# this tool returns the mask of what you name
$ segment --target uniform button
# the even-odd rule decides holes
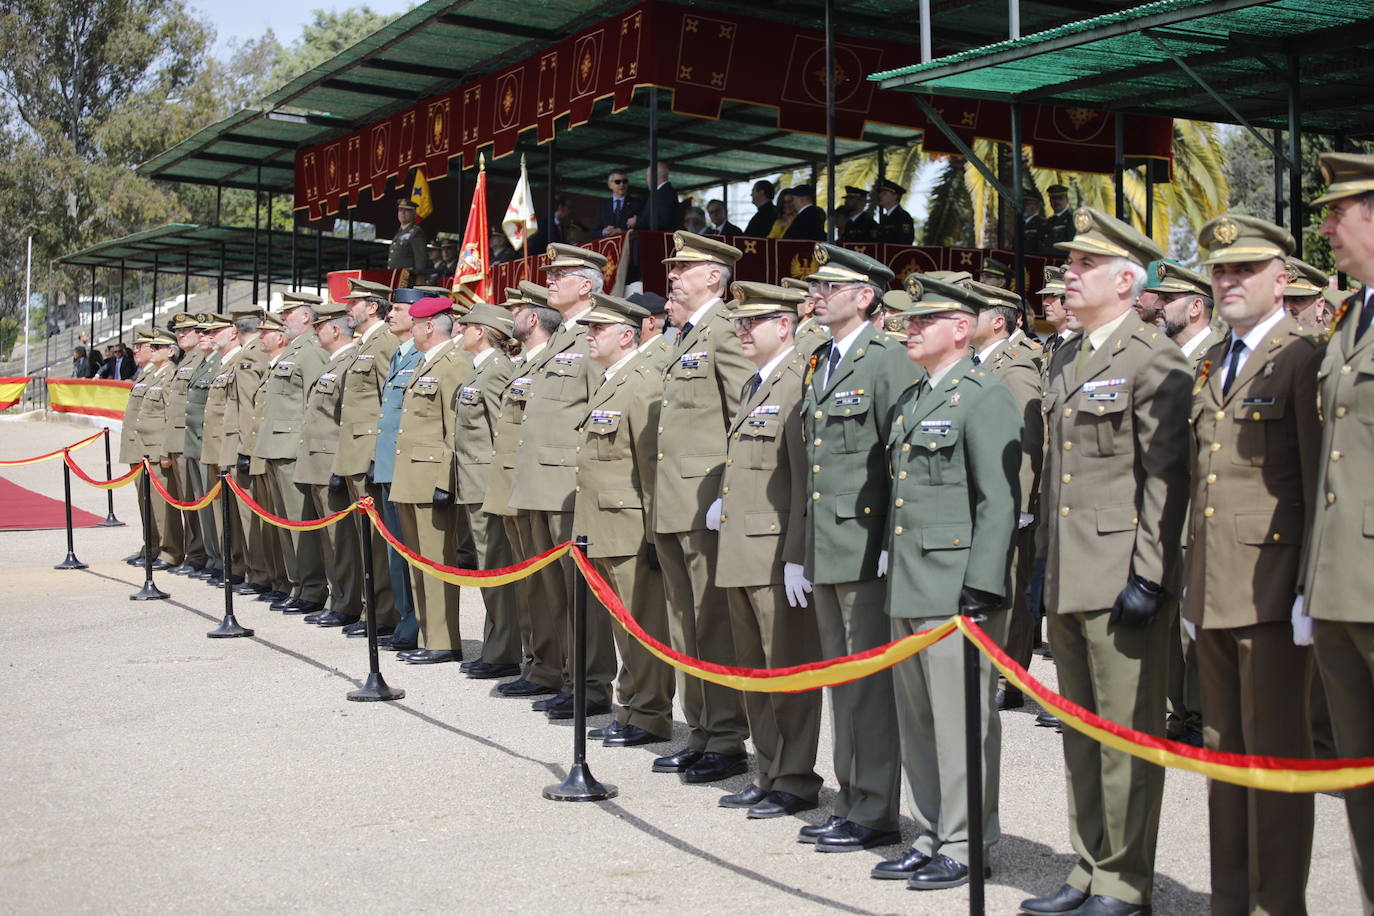
[[[1097,407],[1097,411],[1100,415],[1105,413],[1105,407],[1100,405]]]
[[[814,412],[814,418],[821,419],[823,415],[823,411],[818,410]]]
[[[1336,501],[1336,495],[1329,491],[1326,495],[1326,500],[1328,504],[1334,504]]]
[[[669,401],[668,403],[667,399],[662,401],[662,406],[668,406]]]
[[[721,518],[721,522],[723,523],[728,520],[728,516],[722,513]]]
[[[818,437],[813,440],[813,446],[820,446],[822,443],[822,439]]]
[[[1063,442],[1063,450],[1068,451],[1072,449],[1073,442]]]
[[[1336,417],[1343,418],[1347,413],[1346,407],[1342,406],[1337,406],[1335,413]]]
[[[581,488],[580,485],[576,485],[578,486],[575,486],[575,492],[581,492]]]
[[[953,546],[960,546],[961,544],[961,540],[957,538],[953,540]]]
[[[1258,422],[1261,418],[1261,413],[1257,411],[1251,413],[1251,419]]]
[[[1280,534],[1276,532],[1276,533],[1272,534],[1271,539],[1272,541],[1276,542],[1280,541]]]
[[[657,454],[657,460],[662,461],[664,458],[664,454],[660,452],[660,453]]]
[[[1209,485],[1215,483],[1217,479],[1217,475],[1215,473],[1211,473],[1206,476],[1206,481]]]
[[[1222,446],[1220,442],[1212,442],[1209,447],[1211,452],[1216,452],[1220,450]]]
[[[1133,518],[1131,524],[1134,526],[1138,526],[1138,518]]]
[[[904,530],[902,526],[896,526],[894,529],[894,535],[900,536]]]
[[[868,515],[871,514],[871,508],[869,507],[864,507],[863,512],[864,515]]]
[[[664,427],[660,426],[657,430],[658,433],[661,434],[665,431]]]
[[[1349,365],[1344,365],[1342,368],[1342,374],[1349,374],[1353,371],[1353,367]]]
[[[1215,512],[1213,507],[1208,506],[1204,509],[1203,513],[1204,517],[1209,518],[1214,516]]]
[[[1068,517],[1071,511],[1069,507],[1062,507],[1060,511],[1061,517]]]
[[[618,500],[618,506],[624,506],[624,504],[623,500]]]
[[[728,486],[721,489],[723,490],[721,491],[722,495],[727,495],[729,492],[729,488]]]
[[[527,420],[527,414],[522,414],[521,416],[521,420],[522,422],[526,420]]]
[[[904,443],[901,450],[904,454],[910,452],[911,447],[909,443]]]
[[[581,453],[580,452],[581,448],[580,444],[579,446],[575,447],[575,452]]]
[[[777,525],[775,524],[770,524],[770,526],[769,530],[772,531],[776,531],[777,529]]]
[[[728,466],[732,466],[733,464],[733,459],[727,459],[726,464]]]
[[[1333,450],[1331,453],[1331,461],[1338,461],[1342,458],[1342,453],[1338,450]]]
[[[907,471],[902,471],[898,473],[898,480],[905,480],[907,477]]]
[[[1225,410],[1217,410],[1214,415],[1214,419],[1219,421],[1225,418]]]
[[[1064,483],[1070,483],[1072,479],[1072,475],[1067,473],[1062,475],[1061,480]]]
[[[821,494],[818,492],[813,492],[811,497],[814,501],[819,499]]]
[[[734,441],[735,440],[739,440],[740,438],[740,434],[736,432],[733,436]]]
[[[899,508],[904,505],[904,499],[899,497],[895,500],[894,505]]]
[[[819,473],[821,470],[821,466],[817,464],[812,466],[812,473]]]
[[[400,449],[397,449],[395,454],[399,456],[401,453]]]
[[[1063,417],[1071,417],[1073,412],[1072,408],[1068,408],[1066,407],[1063,412]]]
[[[844,415],[848,417],[851,413],[851,410],[847,408],[844,411]]]

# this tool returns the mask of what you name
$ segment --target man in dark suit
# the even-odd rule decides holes
[[[815,204],[815,192],[813,186],[805,184],[790,189],[797,201],[797,212],[782,238],[797,239],[825,242],[826,238],[826,213]]]
[[[905,188],[893,181],[881,178],[876,185],[878,206],[874,214],[877,224],[875,239],[878,243],[909,245],[914,242],[914,221],[909,213],[899,205],[906,192]]]
[[[845,243],[862,243],[876,241],[877,225],[872,214],[867,210],[868,193],[864,188],[846,185],[842,209],[847,213],[848,221],[838,239]]]
[[[722,200],[710,200],[706,206],[706,213],[708,221],[704,234],[711,235],[731,236],[741,234],[740,228],[729,221],[725,204]]]
[[[774,187],[770,181],[760,179],[752,186],[751,199],[757,209],[755,214],[746,226],[743,234],[752,237],[766,238],[771,230],[777,218],[777,209],[773,201]]]
[[[629,223],[629,227],[655,231],[671,231],[679,227],[679,205],[677,195],[669,179],[669,165],[660,161],[657,165],[657,178],[650,196],[650,201],[643,206],[640,216]],[[646,171],[646,177],[652,181],[654,177],[651,171]]]
[[[596,224],[598,234],[603,237],[620,234],[633,225],[630,221],[642,211],[644,204],[642,199],[629,196],[628,173],[622,169],[613,169],[607,175],[607,183],[612,195],[611,198],[601,201],[598,205]]]
[[[1024,226],[1023,235],[1024,252],[1033,253],[1042,251],[1045,228],[1045,219],[1042,214],[1043,206],[1043,201],[1038,191],[1034,189],[1028,188],[1023,191],[1023,208],[1022,217]]]

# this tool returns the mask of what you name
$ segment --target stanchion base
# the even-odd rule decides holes
[[[127,524],[112,515],[106,518],[94,526],[103,528],[116,527],[123,527]]]
[[[242,627],[237,621],[233,614],[229,613],[224,618],[220,625],[214,630],[206,634],[208,638],[216,639],[221,638],[231,638],[250,637],[254,635],[254,630]]]
[[[568,777],[561,784],[545,787],[542,794],[545,799],[560,801],[594,801],[607,800],[617,796],[619,790],[613,785],[603,784],[596,780],[585,763],[573,765]]]
[[[379,672],[370,672],[363,687],[347,693],[347,700],[362,702],[391,701],[403,699],[406,695],[404,690],[390,687]]]
[[[129,596],[130,600],[136,601],[153,600],[164,600],[170,597],[169,593],[164,592],[159,589],[150,581],[147,581],[137,593]]]
[[[75,570],[88,568],[88,564],[83,563],[76,558],[73,553],[68,553],[64,561],[54,566],[54,569],[61,570]]]

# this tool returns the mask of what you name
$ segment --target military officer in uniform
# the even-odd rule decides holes
[[[911,245],[914,240],[914,220],[908,212],[899,205],[907,190],[895,182],[884,178],[879,180],[875,186],[877,205],[873,213],[876,224],[876,230],[872,240],[882,244]]]
[[[842,207],[848,218],[840,241],[847,243],[870,243],[876,241],[878,226],[867,207],[868,193],[864,188],[846,185]]]
[[[804,294],[803,300],[798,304],[794,338],[797,351],[807,356],[823,341],[829,338],[829,332],[815,317],[815,300],[811,297],[809,284],[803,280],[791,277],[782,277],[778,285],[784,288],[798,291]]]
[[[584,418],[590,385],[585,326],[575,321],[592,308],[592,294],[602,291],[607,258],[596,252],[557,242],[548,247],[547,304],[559,313],[563,322],[538,357],[521,367],[521,375],[531,379],[514,467],[509,506],[528,512],[529,542],[522,545],[526,555],[540,553],[571,539],[576,480],[578,428]],[[547,701],[535,701],[550,719],[567,719],[573,716],[571,648],[573,591],[576,572],[571,558],[566,556],[531,579],[537,591],[532,601],[531,622],[541,657],[554,656],[545,646],[556,645],[563,680],[559,694]],[[616,663],[614,645],[607,616],[595,609],[588,615],[587,704],[589,715],[609,712]]]
[[[737,666],[752,668],[775,668],[814,663],[822,657],[810,585],[804,574],[806,450],[802,437],[801,392],[809,355],[797,351],[793,332],[797,308],[808,296],[799,291],[760,283],[735,282],[731,288],[730,314],[744,354],[758,369],[744,384],[740,406],[730,424],[726,464],[720,486],[716,583],[727,591]],[[718,801],[721,806],[746,808],[750,819],[782,817],[815,808],[822,779],[815,770],[821,718],[821,692],[744,694],[751,739],[755,747],[758,777],[751,785]]]
[[[803,386],[804,439],[808,443],[805,576],[812,584],[823,657],[835,658],[870,649],[890,642],[890,622],[884,611],[889,483],[885,455],[894,410],[903,392],[923,376],[897,340],[875,329],[871,321],[894,274],[887,266],[856,252],[822,243],[815,248],[816,272],[807,277],[819,322],[827,327],[831,337],[812,352]],[[818,851],[843,852],[898,843],[900,753],[891,673],[889,669],[851,683],[831,688],[834,766],[839,788],[832,816],[821,825],[802,827],[798,841],[816,844]]]
[[[1046,267],[1044,271],[1044,286],[1034,294],[1040,297],[1045,320],[1051,327],[1053,333],[1049,334],[1043,346],[1044,354],[1041,364],[1041,374],[1047,377],[1053,354],[1074,332],[1069,326],[1070,317],[1064,305],[1063,299],[1066,291],[1063,283],[1064,267]]]
[[[1197,241],[1206,252],[1217,309],[1232,330],[1227,339],[1209,348],[1195,382],[1192,406],[1193,474],[1183,614],[1196,638],[1205,745],[1210,750],[1260,756],[1311,757],[1308,688],[1313,668],[1310,649],[1293,643],[1292,612],[1299,585],[1301,543],[1313,493],[1321,434],[1315,387],[1325,339],[1304,332],[1284,308],[1283,296],[1293,239],[1286,230],[1257,218],[1228,214],[1205,223]],[[1315,811],[1312,794],[1265,792],[1211,780],[1208,787],[1213,911],[1231,913],[1303,913]]]
[[[1303,594],[1312,623],[1315,654],[1327,697],[1339,757],[1374,758],[1374,610],[1368,599],[1374,591],[1374,564],[1370,564],[1368,495],[1371,469],[1374,465],[1374,348],[1369,326],[1374,319],[1374,156],[1328,152],[1319,159],[1329,189],[1312,203],[1328,207],[1320,232],[1330,240],[1337,270],[1365,283],[1363,289],[1342,301],[1331,321],[1332,329],[1318,376],[1320,413],[1323,423],[1312,531],[1304,545]],[[1364,913],[1374,915],[1374,786],[1344,792]]]
[[[1045,219],[1042,213],[1043,201],[1037,189],[1028,188],[1023,191],[1022,202],[1023,244],[1024,251],[1028,253],[1039,253],[1043,250],[1045,227]]]
[[[395,469],[389,496],[398,507],[404,543],[429,560],[463,569],[477,566],[470,538],[459,524],[454,492],[454,402],[463,380],[471,373],[472,359],[452,342],[454,318],[451,299],[433,297],[420,300],[409,307],[414,346],[422,355],[405,391],[395,448]],[[419,648],[398,652],[398,658],[416,665],[462,661],[459,610],[460,588],[414,568],[412,575],[412,590],[419,629]]]
[[[755,370],[742,354],[723,300],[741,251],[717,239],[680,231],[674,233],[674,252],[667,258],[670,318],[682,332],[665,377],[657,445],[653,508],[654,541],[663,572],[673,648],[690,656],[718,664],[734,665],[734,649],[727,598],[715,580],[717,533],[712,531],[708,511],[719,494],[729,423],[738,410],[743,384]],[[653,761],[654,772],[678,773],[688,783],[711,782],[744,772],[748,767],[744,744],[748,726],[738,692],[691,677],[678,676],[677,685],[689,731],[686,747]]]
[[[1049,257],[1062,257],[1062,250],[1057,247],[1060,243],[1069,242],[1075,236],[1074,213],[1069,204],[1069,190],[1066,186],[1055,184],[1046,189],[1051,211],[1045,222],[1041,253]]]
[[[218,360],[217,369],[210,378],[206,394],[206,402],[201,451],[201,463],[205,470],[207,481],[217,480],[221,471],[234,472],[235,454],[228,465],[223,464],[224,454],[224,419],[229,406],[228,400],[233,391],[233,363],[225,363],[225,355],[232,357],[239,348],[237,330],[229,316],[213,314],[207,324],[207,332]],[[225,563],[238,570],[244,569],[243,545],[244,541],[241,523],[236,510],[230,514],[230,555],[225,557],[221,551],[220,565],[199,576],[208,583],[222,577]],[[221,498],[237,501],[227,490],[222,490]],[[218,506],[213,505],[202,511],[220,511]],[[219,535],[222,544],[223,533]]]
[[[168,328],[174,335],[183,357],[175,366],[167,386],[167,428],[159,461],[166,469],[169,482],[168,490],[180,500],[186,501],[191,491],[185,472],[184,454],[186,442],[187,410],[187,396],[192,378],[203,357],[199,347],[200,337],[195,316],[189,313],[175,313],[168,322]],[[174,532],[180,532],[180,541],[167,544],[173,558],[179,561],[168,572],[182,576],[205,563],[205,549],[197,516],[172,509],[169,527],[175,526]]]
[[[974,617],[994,640],[1006,641],[1010,600],[1009,559],[1018,522],[1023,410],[1006,386],[968,354],[984,302],[976,292],[917,275],[904,285],[911,305],[902,311],[907,331],[907,355],[928,373],[919,386],[906,390],[897,407],[887,446],[892,483],[887,520],[890,564],[886,605],[893,640],[932,628],[955,612]],[[984,810],[972,813],[967,808],[963,645],[946,640],[893,667],[904,769],[917,828],[916,841],[906,855],[875,866],[874,877],[907,878],[910,889],[935,890],[957,887],[969,881],[969,821],[981,817],[984,845],[999,839],[998,801],[1001,732],[995,704],[996,671],[985,657],[979,658]],[[1001,338],[990,348],[1007,347]]]
[[[1288,279],[1284,294],[1285,306],[1302,327],[1327,329],[1330,317],[1329,304],[1323,294],[1330,289],[1330,279],[1324,271],[1296,257],[1290,256],[1286,260]]]
[[[1162,737],[1172,603],[1180,587],[1179,541],[1187,505],[1188,406],[1191,378],[1182,352],[1158,329],[1144,324],[1132,307],[1146,279],[1145,265],[1163,255],[1154,242],[1131,227],[1094,209],[1080,208],[1075,215],[1076,237],[1067,243],[1066,304],[1082,325],[1082,332],[1055,352],[1043,403],[1047,424],[1046,461],[1042,477],[1040,546],[1046,561],[1044,601],[1061,693],[1072,702],[1126,727]],[[1068,729],[1063,735],[1070,803],[1070,835],[1079,860],[1058,892],[1022,902],[1024,913],[1111,916],[1147,913],[1150,903],[1164,774],[1162,769]]]
[[[402,285],[413,286],[428,278],[431,267],[427,251],[427,236],[424,230],[416,221],[416,204],[408,198],[402,198],[397,201],[398,230],[390,242],[387,265],[388,269],[409,271],[402,275]]]
[[[977,281],[988,286],[1000,289],[1009,289],[1011,274],[1011,268],[996,258],[989,257],[984,259]]]
[[[649,634],[663,641],[668,638],[666,602],[661,575],[653,561],[646,522],[656,466],[655,444],[663,382],[663,368],[639,349],[640,326],[648,311],[628,300],[596,293],[593,308],[578,320],[587,327],[588,358],[596,365],[591,374],[592,391],[580,429],[573,530],[588,538],[587,556],[625,604],[626,608]],[[617,681],[617,707],[613,723],[592,733],[610,747],[630,747],[665,741],[672,732],[673,670],[617,625],[613,630],[622,663]]]
[[[168,404],[172,379],[176,366],[171,359],[175,340],[170,333],[154,327],[145,339],[148,350],[148,367],[141,381],[145,387],[135,426],[139,455],[148,461],[149,472],[169,491],[171,462],[163,463],[166,436],[169,428]],[[153,570],[163,570],[179,564],[180,560],[173,551],[180,551],[181,531],[180,513],[159,494],[151,501],[157,536],[150,542],[160,550],[153,562]]]
[[[203,462],[206,412],[210,383],[219,370],[219,354],[214,345],[214,332],[230,325],[226,318],[212,313],[200,313],[196,315],[197,347],[200,357],[191,376],[186,397],[186,424],[182,462],[182,470],[189,500],[195,501],[205,496],[212,485]],[[212,504],[196,512],[196,524],[201,536],[202,556],[188,550],[186,562],[194,567],[186,572],[189,578],[200,578],[207,575],[209,570],[222,569],[221,547],[222,540],[217,517],[218,506]]]
[[[221,354],[223,384],[226,389],[220,443],[220,453],[216,462],[221,468],[228,469],[234,482],[260,502],[266,497],[261,473],[256,484],[250,476],[252,443],[257,431],[253,420],[255,395],[266,376],[270,357],[260,336],[271,327],[280,328],[280,322],[252,303],[243,303],[230,308],[235,334]],[[281,552],[267,546],[264,525],[242,501],[235,499],[239,524],[235,529],[234,578],[269,587],[278,594],[284,594],[285,579],[268,576],[268,563]],[[286,593],[282,600],[292,597]]]

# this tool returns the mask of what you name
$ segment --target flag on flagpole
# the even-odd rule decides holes
[[[479,172],[467,220],[452,289],[454,300],[470,306],[477,302],[489,302],[490,271],[489,266],[489,247],[486,196],[486,181],[484,157],[479,156]]]
[[[527,242],[538,230],[538,222],[534,211],[524,155],[522,154],[519,179],[501,225],[503,232],[517,252],[523,250]]]
[[[433,204],[428,182],[425,176],[423,168],[417,168],[414,179],[412,192],[410,196],[411,201],[416,205],[416,220],[422,220],[428,217],[433,211]]]

